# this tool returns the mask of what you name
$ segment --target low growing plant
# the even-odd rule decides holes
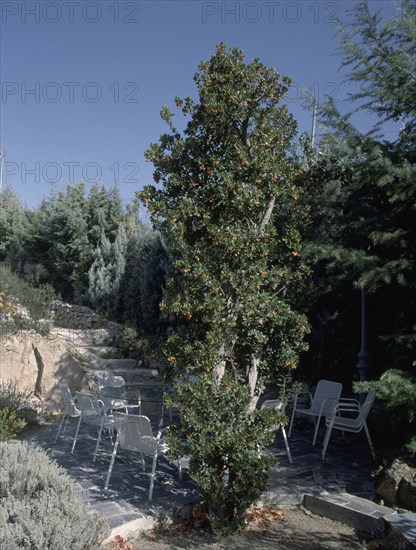
[[[16,412],[7,408],[0,408],[0,441],[6,441],[10,439],[15,438],[18,433],[26,426],[26,422],[18,417],[16,414]]]
[[[10,411],[14,413],[17,419],[23,421],[25,425],[35,423],[37,415],[35,410],[30,406],[30,398],[33,393],[29,390],[19,390],[16,385],[16,383],[10,380],[0,382],[0,410],[8,409]]]
[[[98,550],[108,533],[107,521],[97,515],[90,515],[81,501],[77,500],[73,492],[73,483],[64,470],[48,457],[44,451],[25,442],[15,441],[0,443],[0,462],[2,466],[0,476],[0,547],[15,550],[19,549],[42,550],[49,548],[79,550]]]

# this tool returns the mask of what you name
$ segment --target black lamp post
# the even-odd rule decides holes
[[[367,330],[366,307],[366,297],[365,290],[363,287],[361,290],[361,347],[360,351],[358,355],[358,362],[356,366],[359,372],[360,381],[366,381],[370,379],[370,373],[372,366],[370,359],[370,354],[367,348]]]

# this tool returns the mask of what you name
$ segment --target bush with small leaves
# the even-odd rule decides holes
[[[18,429],[17,433],[22,430],[25,425],[36,423],[37,418],[37,414],[30,403],[30,398],[32,394],[30,390],[21,390],[17,388],[15,381],[9,380],[0,382],[0,410],[8,409],[9,413],[12,412],[18,421],[23,421],[23,426]],[[2,414],[3,421],[11,415],[7,413]]]
[[[108,527],[105,519],[97,515],[90,515],[83,504],[75,498],[72,482],[63,469],[50,459],[43,450],[25,442],[14,441],[0,443],[0,462],[2,466],[0,473],[0,547],[10,550],[21,549],[39,550],[63,548],[74,550],[98,550],[108,533]]]
[[[116,343],[122,357],[136,359],[138,356],[138,334],[135,328],[127,325],[124,325],[117,335]]]
[[[11,271],[7,265],[0,264],[0,317],[3,321],[0,325],[0,335],[6,335],[10,333],[17,333],[23,330],[33,330],[42,335],[48,335],[50,328],[49,320],[51,302],[57,298],[57,294],[50,285],[46,284],[35,288],[24,279],[17,274]]]
[[[17,417],[16,413],[12,410],[6,407],[7,408],[0,408],[0,441],[6,441],[15,437],[26,425],[25,421]]]

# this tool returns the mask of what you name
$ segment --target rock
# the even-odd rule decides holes
[[[407,510],[416,511],[416,470],[414,467],[412,472],[409,471],[407,475],[402,478],[399,484],[397,495],[397,504]]]
[[[23,331],[17,334],[5,336],[0,340],[1,366],[0,371],[0,382],[12,381],[20,391],[30,390],[38,402],[38,404],[49,410],[56,410],[57,406],[61,399],[57,383],[62,379],[67,379],[72,391],[88,388],[85,374],[71,354],[65,341],[57,337],[44,337],[32,331]]]
[[[122,327],[116,323],[109,321],[103,316],[98,314],[88,307],[65,303],[60,301],[53,301],[51,308],[51,317],[56,327],[71,329],[95,329],[102,328],[117,331]]]
[[[115,334],[114,330],[110,328],[92,329],[79,329],[57,328],[53,328],[51,331],[51,335],[62,338],[63,339],[73,346],[91,346],[110,345],[114,342]]]
[[[416,468],[411,466],[399,459],[395,459],[389,468],[385,470],[381,479],[376,489],[377,494],[389,505],[397,505],[409,510],[416,511]]]

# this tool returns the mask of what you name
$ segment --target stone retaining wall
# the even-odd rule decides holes
[[[96,329],[100,328],[109,329],[115,333],[117,332],[120,326],[116,323],[109,321],[102,316],[96,313],[91,309],[85,306],[74,305],[58,301],[53,301],[51,309],[51,318],[55,326],[58,327],[73,329]]]

